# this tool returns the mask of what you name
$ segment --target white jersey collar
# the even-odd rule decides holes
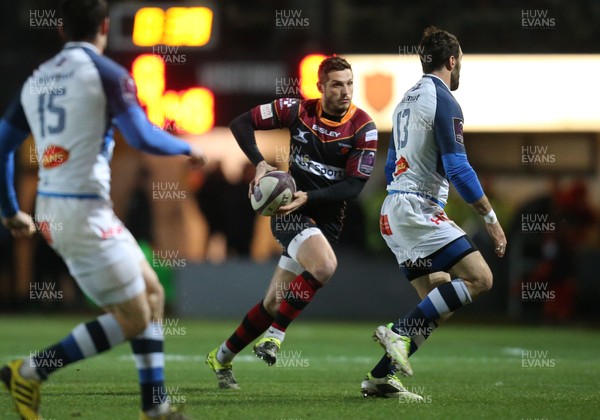
[[[450,89],[443,80],[439,77],[435,75],[431,74],[424,74],[423,77],[428,76],[426,77],[437,78],[439,80],[440,80],[450,93],[451,93]]]
[[[85,48],[90,49],[96,53],[96,54],[101,55],[101,53],[99,49],[91,43],[83,41],[70,41],[66,43],[65,44],[63,48],[65,49],[70,48]]]

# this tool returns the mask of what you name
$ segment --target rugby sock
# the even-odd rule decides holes
[[[134,356],[139,378],[141,395],[142,411],[147,412],[154,407],[161,407],[168,406],[168,397],[164,383],[164,336],[161,324],[156,322],[151,322],[143,333],[131,339],[130,343]]]
[[[73,329],[71,333],[60,342],[41,351],[24,361],[20,372],[25,378],[40,380],[45,380],[51,373],[72,363],[105,351],[125,341],[123,331],[113,314],[105,314],[100,316],[95,320],[84,324],[80,324]]]
[[[445,283],[432,290],[417,306],[418,311],[416,310],[408,314],[415,321],[413,325],[427,325],[438,320],[439,318],[443,317],[472,302],[472,299],[468,290],[462,279],[455,279],[450,282]]]
[[[263,305],[262,300],[252,308],[251,308],[244,318],[242,322],[228,340],[223,343],[217,353],[217,360],[221,363],[228,363],[232,361],[235,356],[239,352],[263,333],[270,326],[273,321],[273,317],[267,312]]]
[[[385,353],[376,366],[370,372],[373,378],[382,378],[386,377],[389,373],[395,373],[391,362],[391,358]]]
[[[292,281],[284,295],[278,311],[274,319],[272,327],[281,332],[285,332],[290,323],[295,319],[308,304],[312,300],[318,289],[322,287],[321,283],[315,279],[313,275],[305,270]],[[269,336],[269,332],[268,334],[264,336]]]
[[[472,299],[464,282],[460,279],[456,279],[449,282],[445,283],[432,290],[417,306],[414,310],[410,312],[398,321],[391,329],[395,332],[407,336],[411,338],[409,356],[415,353],[421,344],[426,340],[437,326],[435,321],[444,316],[448,315],[461,307],[471,303]],[[378,378],[385,377],[391,370],[391,360],[386,353],[371,372],[372,376]]]

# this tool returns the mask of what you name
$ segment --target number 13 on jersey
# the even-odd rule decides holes
[[[402,112],[397,113],[397,133],[399,145],[399,149],[406,147],[408,140],[408,128],[410,116],[410,108],[406,108]]]

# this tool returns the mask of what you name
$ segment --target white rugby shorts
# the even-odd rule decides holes
[[[420,258],[427,257],[446,245],[460,237],[466,235],[462,229],[446,216],[441,206],[423,195],[407,193],[395,193],[387,196],[382,206],[380,217],[380,231],[388,246],[396,257],[399,265],[408,260],[414,262]]]
[[[141,262],[144,258],[142,251],[133,237],[114,213],[110,201],[101,199],[50,197],[37,195],[35,221],[39,231],[49,244],[64,260],[70,272],[84,293],[98,305],[102,306],[124,302],[133,298],[146,290],[141,270]]]

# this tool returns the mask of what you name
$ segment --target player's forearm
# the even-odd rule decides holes
[[[484,196],[483,190],[475,172],[467,160],[466,155],[455,153],[449,153],[442,156],[443,165],[447,176],[461,196],[466,202],[470,204],[475,202]]]
[[[14,188],[14,154],[12,151],[9,155],[0,154],[0,208],[2,217],[10,217],[15,215],[19,209]]]
[[[469,205],[476,211],[476,213],[483,217],[487,224],[494,224],[498,222],[496,215],[487,197],[484,195],[479,199]]]
[[[470,203],[470,205],[475,211],[475,212],[481,216],[483,216],[489,213],[492,209],[492,207],[488,199],[484,194],[480,199],[472,203]]]
[[[252,163],[255,167],[259,163],[265,159],[260,152],[256,143],[255,130],[252,123],[252,117],[249,111],[235,118],[230,124],[230,129],[240,148]]]
[[[1,213],[3,217],[10,217],[14,215],[18,212],[19,208],[14,187],[14,154],[29,133],[23,131],[18,128],[11,125],[3,118],[0,122],[0,203]]]
[[[360,194],[367,180],[365,179],[354,177],[349,177],[344,180],[331,186],[325,188],[308,191],[308,202],[321,201],[338,201],[355,198]]]

